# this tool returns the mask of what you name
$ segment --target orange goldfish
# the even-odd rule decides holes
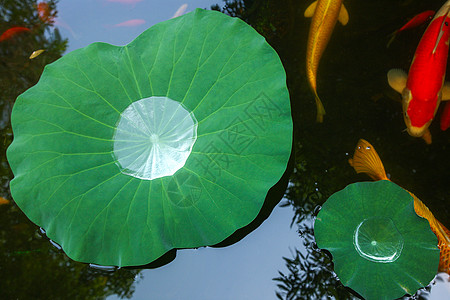
[[[380,158],[372,145],[364,139],[360,139],[357,144],[353,158],[349,160],[350,165],[354,168],[357,173],[365,173],[370,176],[373,180],[389,180],[386,175],[385,170]],[[442,224],[437,220],[423,202],[417,198],[414,194],[408,191],[414,199],[414,208],[417,215],[427,219],[433,232],[434,232],[438,239],[438,247],[440,250],[440,258],[438,270],[440,272],[445,272],[450,274],[450,231]]]
[[[316,75],[320,59],[328,43],[337,20],[339,20],[341,24],[346,25],[348,22],[348,13],[341,0],[317,0],[308,7],[304,13],[305,17],[312,17],[311,25],[307,44],[306,65],[306,71],[308,80],[310,87],[314,94],[317,110],[317,122],[323,122],[323,117],[325,114],[325,110],[316,90]]]
[[[20,33],[26,32],[30,32],[31,31],[29,28],[23,27],[19,27],[12,27],[8,29],[4,32],[2,34],[0,37],[0,42],[11,39],[15,36]]]

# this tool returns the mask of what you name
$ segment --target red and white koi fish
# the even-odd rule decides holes
[[[407,131],[411,136],[418,137],[422,137],[429,145],[431,142],[431,134],[428,128],[435,115],[441,100],[450,100],[450,86],[444,84],[449,49],[450,33],[450,0],[448,0],[436,14],[430,23],[420,41],[411,64],[408,76],[403,70],[393,69],[388,72],[388,80],[389,84],[393,89],[402,94],[402,101],[404,120],[407,127]]]

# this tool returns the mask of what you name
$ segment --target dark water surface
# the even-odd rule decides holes
[[[281,299],[319,299],[327,296],[339,299],[355,297],[340,285],[333,273],[329,258],[314,247],[312,232],[312,221],[317,206],[323,204],[330,195],[351,183],[370,179],[363,175],[357,175],[347,162],[358,140],[364,138],[374,145],[381,158],[390,177],[394,182],[417,195],[446,227],[450,229],[450,130],[443,132],[439,129],[440,110],[430,128],[434,142],[429,146],[420,139],[410,137],[405,131],[399,95],[388,86],[386,74],[390,68],[408,69],[425,25],[401,34],[387,49],[388,36],[416,14],[429,9],[438,10],[445,0],[408,0],[344,1],[351,19],[345,27],[337,24],[319,67],[318,76],[318,91],[327,112],[323,124],[315,123],[316,110],[313,97],[308,87],[305,72],[306,43],[310,20],[303,18],[303,12],[312,1],[276,0],[254,0],[250,1],[226,1],[218,3],[225,13],[242,18],[262,34],[278,53],[286,70],[295,129],[295,166],[283,204],[289,208],[283,208],[283,220],[279,224],[279,234],[271,229],[255,238],[251,234],[237,245],[209,254],[212,262],[221,259],[221,253],[235,251],[238,258],[240,253],[236,249],[269,247],[271,235],[286,235],[286,239],[294,237],[294,243],[286,242],[286,250],[275,263],[269,254],[255,252],[255,264],[272,264],[283,273],[268,271],[266,278],[272,283],[271,292],[263,299],[276,299],[276,291]],[[191,264],[209,249],[200,250],[196,258],[187,254],[176,258],[174,262],[160,269],[146,271],[122,269],[111,272],[97,270],[71,260],[49,242],[36,226],[32,224],[13,202],[0,206],[0,299],[103,299],[110,295],[117,297],[133,297],[133,289],[164,279],[166,285],[172,274],[178,280],[189,277],[189,273],[179,276],[183,269],[175,267],[179,258],[187,273],[197,267]],[[6,160],[5,152],[12,139],[9,117],[15,98],[26,89],[36,83],[44,66],[62,55],[66,47],[64,39],[68,38],[68,46],[78,38],[69,34],[61,36],[50,27],[34,38],[24,37],[13,43],[0,43],[0,73],[1,143],[0,196],[11,200],[9,182],[13,176]],[[240,299],[261,299],[250,272],[247,279],[250,284],[236,285],[233,277],[254,267],[235,258],[234,272],[220,274],[205,268],[213,282],[223,282],[222,287],[236,288]],[[1,32],[14,24],[38,22],[35,15],[32,19],[34,1],[1,0],[0,4]],[[171,294],[169,284],[166,294],[139,293],[139,299],[195,299],[231,299],[226,289],[193,294],[192,289],[208,289],[215,284],[200,282],[184,294]],[[31,64],[28,57],[31,52],[41,48],[48,49],[44,56]],[[281,215],[279,207],[266,222]],[[13,7],[18,10],[12,14],[6,10]],[[290,228],[291,219],[293,231],[300,230],[296,237]],[[174,287],[180,286],[181,282],[172,282]],[[192,2],[190,10],[196,5]]]

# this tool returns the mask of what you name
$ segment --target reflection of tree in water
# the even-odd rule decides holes
[[[6,40],[0,41],[0,104],[1,116],[0,125],[1,135],[0,156],[1,162],[0,171],[2,176],[1,181],[1,186],[3,195],[7,194],[9,182],[12,174],[6,161],[6,149],[12,141],[12,132],[10,126],[10,115],[13,104],[17,96],[36,83],[40,76],[45,65],[59,58],[66,48],[67,41],[62,39],[57,29],[53,29],[52,25],[41,21],[37,13],[35,1],[31,1],[8,0],[2,2],[0,6],[0,14],[2,21],[0,24],[0,34],[13,27],[25,27],[31,31],[19,33]],[[32,52],[39,49],[45,49],[46,52],[33,60],[28,59]],[[50,8],[54,9],[56,4],[54,1],[50,2]]]
[[[296,213],[291,225],[297,226],[306,251],[295,249],[290,258],[284,258],[288,272],[281,273],[274,279],[278,285],[277,295],[279,299],[321,299],[327,297],[342,299],[356,298],[339,281],[334,274],[332,263],[327,255],[315,248],[313,232],[313,220],[316,207],[323,204],[329,196],[352,182],[368,180],[365,176],[356,175],[347,162],[348,153],[352,152],[359,138],[366,138],[377,142],[379,153],[385,153],[383,160],[387,162],[388,171],[393,173],[399,185],[417,192],[434,213],[442,215],[436,217],[445,223],[448,212],[447,200],[443,195],[448,194],[448,186],[435,178],[448,177],[448,172],[440,166],[447,156],[446,139],[434,141],[433,149],[404,135],[400,105],[391,99],[391,92],[386,85],[386,73],[389,68],[402,66],[408,68],[422,31],[412,32],[400,38],[396,45],[386,48],[388,36],[395,28],[400,28],[408,18],[428,9],[438,9],[443,1],[435,0],[427,2],[418,0],[400,1],[396,3],[387,0],[373,1],[345,1],[350,17],[350,23],[344,28],[338,23],[322,60],[318,78],[319,93],[322,93],[327,114],[323,124],[317,125],[314,120],[315,116],[314,100],[308,88],[305,73],[306,44],[310,21],[303,16],[304,11],[312,1],[274,0],[224,0],[223,8],[212,7],[232,16],[241,18],[263,35],[280,56],[287,74],[287,81],[291,99],[296,141],[296,166],[291,178],[284,205],[292,207]],[[426,292],[420,291],[417,299],[426,299]],[[432,165],[440,169],[428,168]],[[384,9],[389,6],[389,13]]]
[[[39,234],[39,229],[29,221],[17,206],[13,203],[0,206],[0,294],[2,299],[102,299],[109,295],[116,294],[125,297],[131,297],[133,290],[133,281],[140,271],[132,270],[119,270],[115,272],[99,272],[84,264],[75,262],[51,245],[47,239]],[[6,150],[12,140],[10,117],[12,107],[17,96],[37,82],[45,66],[59,58],[66,49],[67,40],[63,39],[50,20],[44,21],[38,16],[36,0],[1,0],[0,13],[2,20],[0,24],[0,34],[9,28],[19,26],[31,29],[0,42],[0,137],[2,142],[0,146],[0,196],[11,199],[9,192],[9,182],[13,176],[6,159]],[[39,49],[45,49],[44,53],[30,61],[29,57],[32,52]],[[56,1],[48,1],[51,13],[56,13]]]
[[[221,11],[224,13],[234,17],[238,17],[248,23],[267,39],[271,39],[277,37],[279,38],[283,36],[292,29],[294,23],[293,14],[285,15],[285,9],[293,9],[296,1],[292,0],[271,1],[269,0],[240,0],[234,1],[224,0],[223,8],[221,10],[218,4],[213,6],[210,9]],[[279,8],[285,6],[283,10]]]
[[[289,273],[279,272],[279,276],[273,280],[278,282],[278,288],[277,295],[279,299],[320,299],[326,296],[331,296],[337,299],[351,299],[355,298],[340,283],[333,271],[333,266],[329,257],[325,253],[320,251],[315,244],[313,232],[313,220],[314,216],[318,211],[318,203],[323,203],[332,193],[328,187],[319,187],[317,183],[322,181],[320,176],[311,176],[311,168],[302,154],[296,157],[297,165],[291,177],[291,183],[288,189],[286,196],[287,201],[282,205],[287,206],[291,206],[296,212],[291,224],[297,226],[305,250],[301,250],[295,249],[291,258],[283,258]]]

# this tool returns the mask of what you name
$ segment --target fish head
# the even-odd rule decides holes
[[[443,5],[438,11],[435,15],[433,19],[434,20],[442,16],[444,16],[448,14],[450,10],[450,0],[447,0]]]
[[[417,137],[421,137],[426,133],[431,122],[431,121],[425,125],[421,127],[414,126],[410,125],[409,127],[407,124],[407,131],[410,136]]]
[[[429,100],[425,99],[417,100],[419,99],[414,99],[413,95],[409,89],[405,88],[402,94],[402,99],[403,115],[408,134],[414,137],[422,137],[427,131],[434,117],[437,108],[436,103],[440,97],[440,94],[436,96],[436,99],[431,99]]]

